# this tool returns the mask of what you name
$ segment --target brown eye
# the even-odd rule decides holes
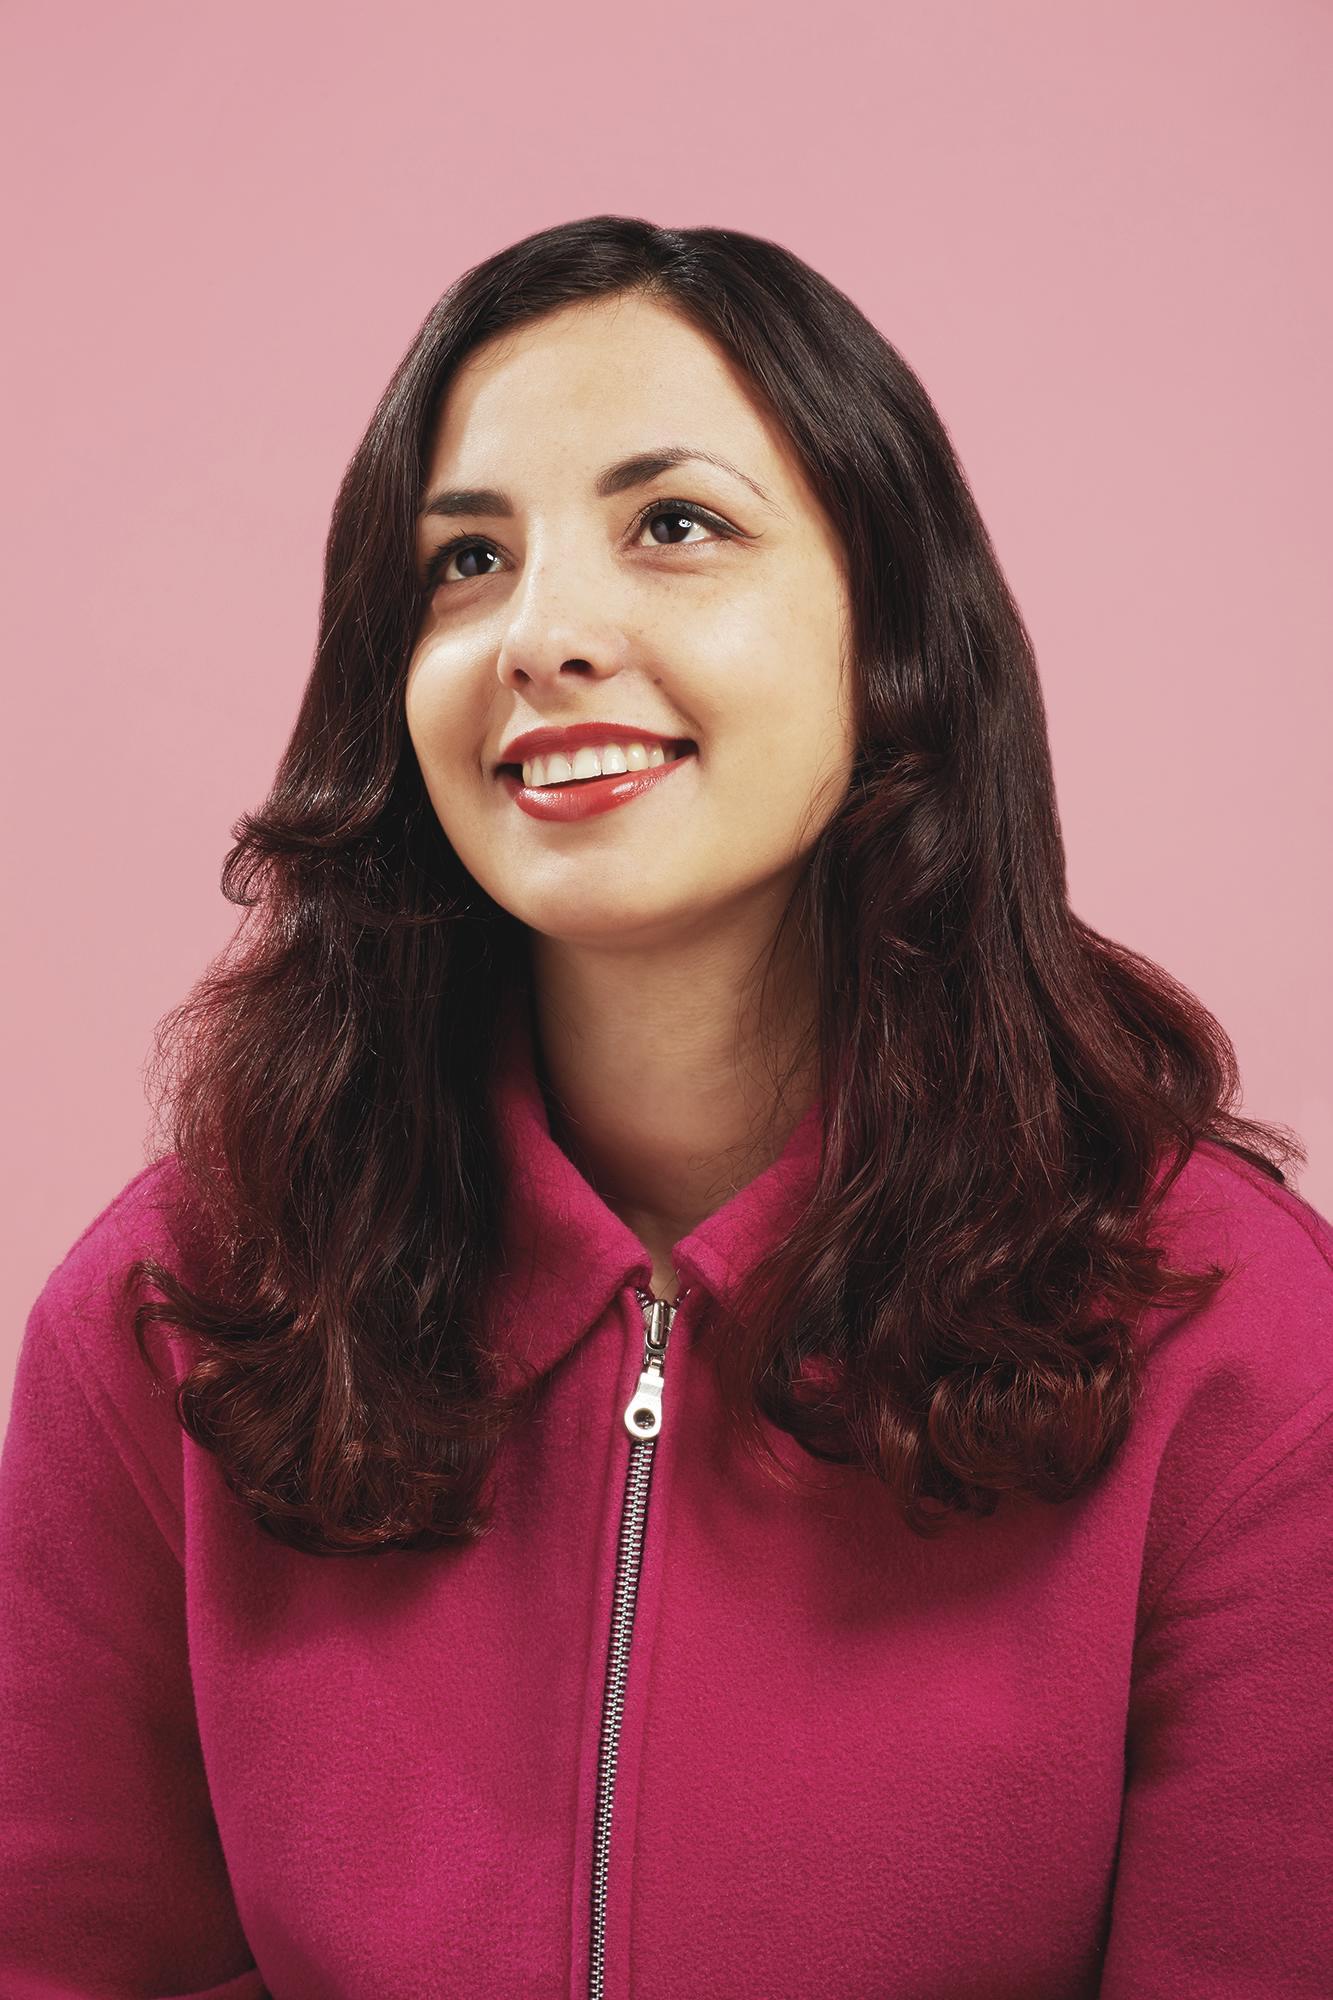
[[[669,532],[653,535],[659,546],[677,546],[684,540],[683,536],[677,537],[672,531],[684,529],[697,525],[707,528],[715,534],[727,535],[731,532],[721,519],[694,503],[672,500],[654,502],[640,517],[637,532],[641,533],[645,527],[664,526]]]
[[[471,557],[494,557],[498,562],[498,552],[489,544],[475,537],[463,537],[446,544],[434,554],[427,566],[424,585],[428,591],[432,590],[442,581],[463,581],[474,580],[474,576],[492,574],[490,570],[482,570],[453,579],[444,579],[442,573],[455,555],[461,560]]]
[[[658,529],[675,530],[687,530],[694,526],[702,525],[694,515],[674,508],[657,510],[645,525],[651,528],[657,541],[662,544],[671,545],[674,538],[670,533],[659,533]],[[683,533],[678,539],[684,539]]]

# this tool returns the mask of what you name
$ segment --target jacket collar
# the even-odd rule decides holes
[[[536,1066],[531,1002],[525,994],[507,1004],[500,1025],[492,1092],[503,1201],[501,1266],[488,1303],[490,1335],[510,1383],[529,1370],[545,1375],[598,1322],[616,1295],[631,1286],[651,1290],[652,1259],[629,1226],[608,1206],[553,1138]],[[823,1108],[817,1098],[796,1126],[777,1161],[740,1189],[672,1248],[682,1288],[706,1291],[739,1315],[747,1276],[761,1254],[797,1216],[817,1172]]]

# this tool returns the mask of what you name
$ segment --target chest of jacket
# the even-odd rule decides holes
[[[661,1429],[635,1439],[624,1421],[644,1371],[646,1315],[630,1286],[550,1374],[532,1417],[501,1450],[490,1530],[469,1548],[315,1559],[278,1546],[252,1526],[201,1454],[187,1460],[187,1610],[199,1730],[219,1832],[244,1931],[275,2000],[418,2000],[450,1993],[680,2000],[680,1996],[903,1995],[905,2000],[1068,2000],[1094,1992],[1115,1860],[1140,1554],[1131,1456],[1104,1487],[1062,1509],[1020,1506],[924,1541],[905,1530],[880,1486],[852,1468],[817,1465],[778,1434],[800,1488],[786,1493],[727,1441],[711,1371],[693,1345],[689,1299],[677,1310],[661,1364]]]

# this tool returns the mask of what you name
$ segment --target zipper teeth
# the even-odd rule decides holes
[[[634,1614],[652,1460],[656,1440],[630,1442],[631,1463],[626,1488],[619,1547],[615,1603],[600,1744],[593,1877],[593,1947],[589,1990],[590,2000],[602,2000],[604,1976],[606,1904],[612,1805],[616,1777],[630,1638]]]
[[[589,2000],[603,2000],[605,1968],[605,1931],[611,1826],[624,1700],[657,1435],[631,1439],[619,1532],[610,1639],[600,1735],[594,1842]],[[635,1287],[644,1316],[645,1335],[643,1372],[650,1367],[653,1296]],[[657,1353],[660,1374],[664,1376],[665,1350],[682,1292],[664,1316],[666,1338]]]

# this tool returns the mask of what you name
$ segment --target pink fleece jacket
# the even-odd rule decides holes
[[[228,1494],[215,1461],[184,1438],[108,1304],[109,1282],[136,1253],[178,1254],[180,1182],[170,1157],[136,1176],[79,1238],[42,1290],[25,1331],[0,1473],[0,1989],[3,2000],[205,1995],[214,2000],[564,2000],[860,2000],[1326,2000],[1333,1991],[1333,1229],[1305,1203],[1216,1147],[1202,1147],[1169,1199],[1182,1260],[1238,1255],[1240,1268],[1208,1310],[1152,1318],[1150,1388],[1129,1443],[1100,1484],[1063,1508],[1021,1505],[927,1543],[908,1534],[868,1476],[784,1453],[812,1484],[788,1498],[723,1442],[711,1378],[694,1346],[692,1302],[706,1291],[743,1302],[747,1269],[814,1165],[816,1106],[777,1162],[674,1247],[685,1295],[669,1328],[640,1305],[650,1259],[552,1140],[525,1035],[499,1080],[515,1254],[496,1322],[543,1374],[543,1401],[501,1455],[493,1531],[470,1550],[319,1559],[275,1545]],[[647,1331],[669,1340],[641,1391]],[[647,1421],[631,1436],[623,1413],[640,1394]]]

